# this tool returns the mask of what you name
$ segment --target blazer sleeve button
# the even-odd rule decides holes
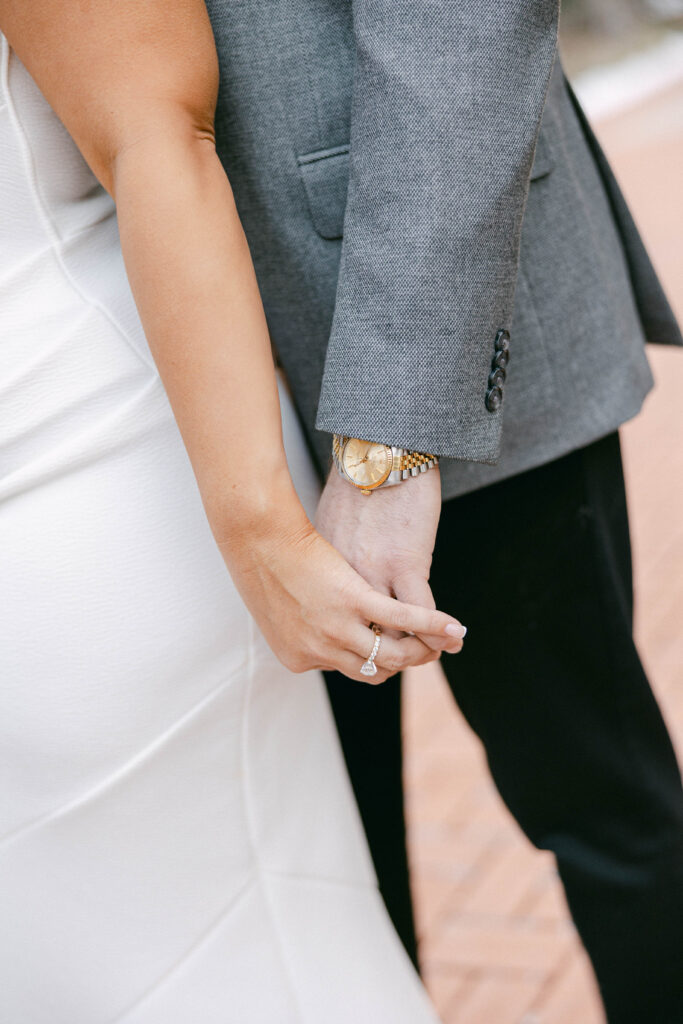
[[[485,403],[486,407],[489,412],[495,412],[500,408],[503,397],[503,393],[501,388],[495,385],[486,392]]]
[[[501,350],[496,352],[495,356],[493,357],[492,364],[493,368],[500,368],[504,369],[507,367],[509,360],[509,352],[507,351]]]
[[[497,333],[495,338],[494,345],[496,351],[502,351],[509,352],[509,347],[510,335],[508,331],[504,329],[500,329]]]
[[[488,380],[488,384],[489,388],[502,388],[506,378],[506,373],[505,369],[498,367],[493,370],[489,375]]]

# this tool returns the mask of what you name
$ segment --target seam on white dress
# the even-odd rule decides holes
[[[256,875],[270,921],[275,942],[279,950],[284,975],[289,984],[292,1001],[302,1023],[306,1019],[297,994],[295,982],[285,952],[285,945],[270,896],[266,875],[268,874],[261,861],[257,840],[255,823],[253,814],[248,752],[249,742],[249,713],[255,673],[255,622],[248,612],[247,632],[247,667],[243,706],[240,757],[242,766],[243,798],[247,837],[256,871]]]
[[[179,957],[163,971],[159,977],[117,1017],[112,1019],[111,1024],[122,1024],[130,1014],[137,1011],[166,982],[196,954],[218,929],[227,915],[236,909],[244,895],[248,892],[252,885],[254,880],[251,874],[240,889],[222,909],[205,929]]]
[[[186,724],[199,714],[230,684],[234,677],[245,670],[244,660],[230,672],[218,685],[175,720],[159,735],[126,760],[124,764],[96,783],[83,793],[62,805],[0,837],[0,850],[46,824],[59,819],[80,808],[124,779],[153,756],[182,730]]]
[[[52,217],[40,192],[31,145],[27,134],[15,106],[9,82],[9,70],[12,51],[6,38],[2,35],[3,53],[2,77],[8,112],[23,154],[28,184],[30,188],[36,210],[49,236],[52,240],[51,251],[67,283],[82,301],[100,313],[146,367],[158,376],[156,365],[150,356],[149,360],[103,304],[89,295],[75,279],[65,264],[61,251],[62,240]]]

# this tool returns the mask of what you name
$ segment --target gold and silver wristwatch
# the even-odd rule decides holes
[[[366,494],[383,487],[399,484],[411,476],[416,476],[438,464],[438,456],[417,452],[395,446],[361,440],[335,434],[333,438],[333,460],[341,476]]]

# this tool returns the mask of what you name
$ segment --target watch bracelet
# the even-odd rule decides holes
[[[404,450],[404,453],[400,456],[398,468],[404,480],[409,476],[415,476],[429,469],[438,464],[438,456],[432,454],[413,451]]]

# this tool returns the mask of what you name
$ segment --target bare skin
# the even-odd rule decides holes
[[[380,489],[369,495],[364,495],[335,470],[331,471],[322,494],[316,517],[316,526],[320,532],[374,588],[401,601],[433,609],[435,604],[428,580],[441,507],[441,490],[439,469],[435,468],[395,486]],[[417,632],[426,649],[431,649],[437,658],[439,652],[458,653],[463,647],[464,627],[452,625],[453,637],[446,645],[427,633]]]
[[[228,181],[215,149],[213,124],[218,83],[218,67],[213,36],[203,0],[36,0],[0,0],[0,27],[71,134],[97,178],[116,200],[123,257],[140,317],[193,466],[209,522],[234,582],[278,657],[293,671],[327,667],[366,682],[358,669],[372,647],[371,621],[396,632],[382,641],[374,683],[409,665],[421,664],[452,643],[445,629],[457,621],[433,609],[387,596],[387,587],[372,587],[310,523],[298,499],[285,465],[279,404],[269,336],[251,259]]]

